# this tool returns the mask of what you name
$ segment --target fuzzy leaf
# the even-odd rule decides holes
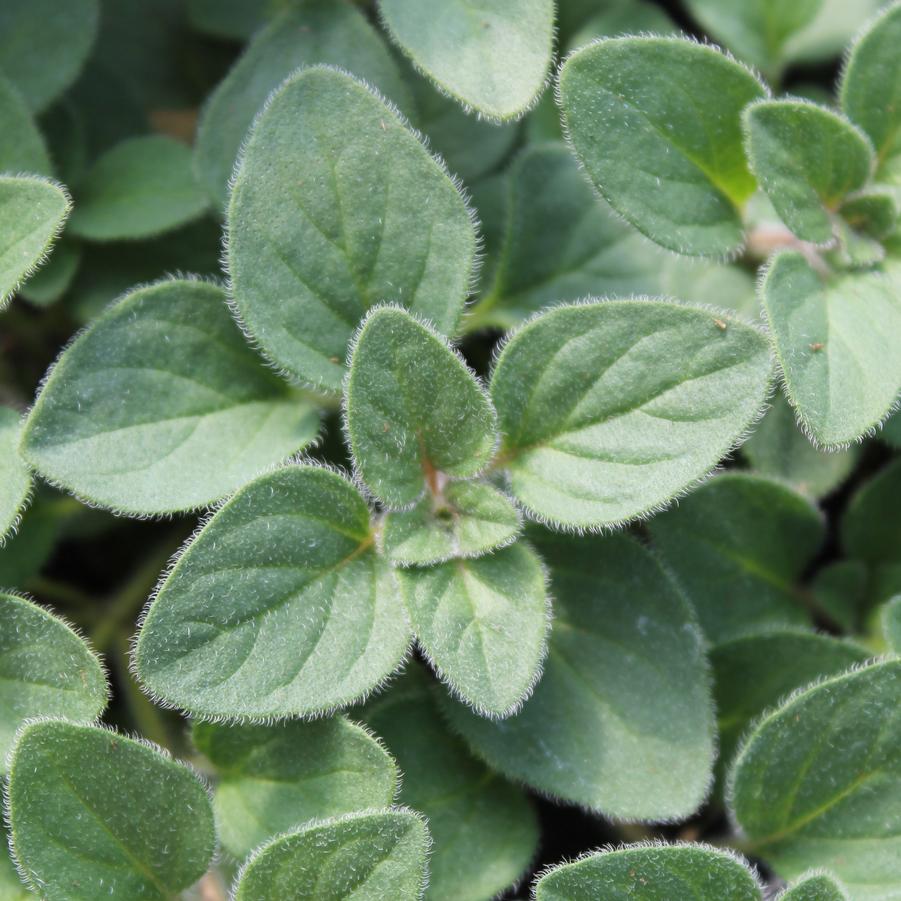
[[[901,563],[901,458],[896,458],[869,480],[865,482],[852,498],[846,509],[842,526],[842,543],[848,555],[872,565],[887,563]]]
[[[302,898],[311,901],[340,901],[351,897],[356,901],[380,901],[391,898],[404,899],[420,898],[426,882],[429,835],[423,820],[412,812],[401,808],[367,811],[312,824],[293,832],[282,835],[259,849],[240,872],[233,894],[234,901],[257,901],[280,898]]]
[[[891,264],[884,272],[857,274],[826,280],[797,252],[789,251],[778,254],[770,264],[762,286],[762,299],[785,380],[786,393],[804,427],[823,447],[837,448],[859,439],[886,417],[901,390],[901,355],[897,354],[896,335],[901,333],[901,267]]]
[[[596,852],[574,862],[553,868],[538,880],[535,890],[535,901],[595,901],[599,899],[628,899],[632,901],[663,901],[668,898],[696,901],[761,901],[762,894],[756,879],[742,860],[731,854],[708,846],[687,845],[638,845],[605,852]]]
[[[843,888],[827,873],[815,873],[804,877],[794,883],[778,896],[777,901],[848,901],[848,897]]]
[[[499,460],[509,467],[511,492],[534,514],[555,523],[588,528],[618,524],[649,513],[666,504],[711,470],[738,440],[763,406],[772,367],[765,337],[754,328],[707,311],[665,301],[634,300],[556,307],[528,323],[505,345],[493,373],[491,389],[504,439]]]
[[[385,553],[393,563],[401,565],[427,565],[461,557],[465,558],[478,557],[496,548],[510,543],[521,530],[521,518],[519,512],[506,496],[485,482],[448,482],[439,500],[427,494],[412,510],[388,513],[384,519],[383,542]]]
[[[21,731],[11,759],[7,801],[12,831],[11,845],[31,888],[47,901],[97,901],[98,897],[119,901],[167,901],[202,877],[214,852],[216,840],[211,806],[204,786],[192,772],[147,745],[98,727],[82,726],[58,719],[29,724]]]
[[[554,8],[553,0],[397,0],[378,0],[381,17],[390,35],[418,69],[436,82],[440,89],[474,112],[493,120],[503,121],[520,116],[535,102],[543,89],[552,59]]]
[[[834,237],[833,216],[848,195],[863,188],[870,176],[873,159],[872,149],[865,135],[850,123],[828,109],[806,101],[792,100],[771,100],[751,104],[744,113],[748,155],[753,170],[779,216],[799,238],[824,245]]]
[[[43,262],[71,210],[71,201],[64,188],[56,183],[36,177],[24,176],[0,176],[0,312],[4,309],[22,281],[32,274]]]
[[[64,351],[46,381],[24,428],[23,455],[43,476],[100,505],[134,514],[155,514],[204,506],[233,491],[265,468],[286,458],[314,440],[319,420],[308,405],[290,395],[284,385],[258,362],[227,312],[223,289],[200,281],[171,280],[133,291],[102,315]]]
[[[313,466],[290,466],[263,476],[243,488],[208,521],[164,581],[146,617],[135,651],[136,674],[154,695],[197,716],[272,718],[320,713],[359,700],[397,668],[409,644],[409,629],[390,569],[375,553],[368,507],[353,485],[333,471]]]
[[[843,220],[856,231],[877,240],[884,239],[896,230],[899,218],[899,201],[889,189],[877,187],[859,192],[841,204],[839,212]]]
[[[55,248],[46,264],[25,282],[18,292],[32,305],[43,308],[50,306],[60,300],[72,284],[81,262],[82,250],[80,242],[63,239]]]
[[[744,241],[742,209],[756,187],[744,156],[740,113],[747,104],[764,96],[765,90],[752,73],[713,48],[680,38],[628,37],[603,40],[573,53],[560,70],[559,83],[561,106],[571,145],[593,184],[622,216],[649,238],[667,248],[687,255],[718,256],[734,252]]]
[[[88,240],[106,241],[152,237],[179,227],[201,216],[208,206],[208,200],[192,174],[190,148],[178,141],[161,135],[132,138],[116,145],[99,159],[80,184],[70,226],[71,233]]]
[[[368,702],[362,713],[367,723],[385,740],[404,775],[399,800],[427,817],[434,843],[429,860],[429,885],[425,896],[428,901],[479,901],[497,895],[520,877],[530,864],[538,843],[538,825],[535,812],[522,791],[501,779],[472,756],[460,739],[449,730],[434,704],[426,677],[419,667],[410,667],[391,687],[389,691]]]
[[[75,80],[94,42],[99,20],[99,0],[68,0],[62,5],[55,0],[8,0],[0,5],[0,69],[13,80],[32,110],[38,112],[44,109]]]
[[[28,500],[32,485],[31,475],[18,453],[18,446],[21,428],[20,416],[13,410],[0,406],[0,547],[15,527],[19,517]]]
[[[3,124],[3,129],[0,133],[0,171],[13,173],[28,172],[48,176],[53,174],[52,167],[45,142],[32,116],[30,109],[16,87],[6,78],[0,75],[0,120]]]
[[[781,483],[757,476],[732,472],[713,478],[671,509],[653,519],[648,525],[655,545],[687,591],[707,637],[714,645],[759,626],[774,624],[804,624],[809,620],[798,586],[801,575],[819,549],[825,537],[824,518],[810,500]]]
[[[0,770],[3,770],[17,730],[26,719],[40,717],[65,716],[72,720],[89,722],[97,718],[106,706],[108,695],[106,680],[99,661],[82,639],[63,622],[40,607],[23,598],[0,592]]]
[[[416,501],[428,487],[434,492],[441,476],[464,478],[476,476],[490,462],[497,445],[495,413],[485,391],[463,360],[446,345],[443,340],[400,308],[379,308],[368,315],[356,338],[349,363],[350,373],[345,392],[346,427],[355,464],[365,484],[375,496],[389,506],[400,507]]]
[[[901,595],[897,595],[884,605],[881,612],[882,628],[883,635],[888,646],[892,653],[901,655]]]
[[[701,635],[687,601],[651,554],[629,537],[579,538],[542,532],[532,536],[550,569],[554,621],[544,673],[533,694],[516,715],[497,723],[480,717],[458,704],[445,703],[451,722],[483,759],[500,772],[541,792],[621,820],[659,820],[684,818],[697,809],[705,796],[713,762],[713,711]]]
[[[220,840],[227,850],[240,861],[257,846],[279,834],[314,819],[322,819],[364,809],[391,805],[400,781],[393,760],[370,734],[344,717],[339,716],[312,722],[295,721],[274,725],[225,726],[209,723],[194,723],[193,737],[196,747],[213,763],[219,777],[213,802]]]
[[[237,307],[249,330],[269,358],[298,378],[336,392],[341,388],[348,343],[369,306],[392,300],[426,319],[445,335],[455,332],[472,270],[476,240],[467,205],[449,177],[394,111],[364,85],[341,71],[313,66],[291,77],[272,97],[252,128],[230,201],[228,263]]]
[[[236,64],[212,93],[202,113],[198,127],[195,166],[198,178],[216,203],[224,207],[228,199],[228,187],[242,143],[256,115],[270,94],[298,68],[323,63],[342,67],[379,89],[383,94],[406,109],[410,104],[408,93],[397,67],[382,39],[360,11],[349,3],[332,0],[306,0],[299,8],[285,9],[256,35]],[[217,21],[222,22],[222,1],[214,0]],[[260,3],[254,2],[254,11],[259,15]]]
[[[901,717],[901,660],[894,659],[829,679],[809,687],[763,719],[748,736],[732,767],[730,801],[733,814],[754,848],[779,875],[791,879],[813,867],[824,867],[835,872],[855,899],[886,899],[896,894],[901,878]]]
[[[6,901],[34,901],[35,896],[22,882],[11,858],[5,849],[7,842],[2,840],[7,837],[3,834],[0,838],[0,896]]]
[[[530,693],[537,680],[546,651],[550,612],[541,560],[525,543],[518,543],[474,560],[457,560],[429,567],[400,570],[396,573],[415,633],[425,653],[448,685],[482,716],[508,717]]]

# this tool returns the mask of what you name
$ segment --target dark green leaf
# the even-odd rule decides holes
[[[21,429],[20,415],[8,408],[0,406],[0,546],[2,546],[9,534],[13,531],[26,504],[32,487],[31,475],[18,452],[18,447]]]
[[[52,167],[44,139],[37,127],[28,106],[16,87],[6,78],[0,75],[0,120],[3,124],[3,128],[0,132],[0,171],[10,173],[28,172],[48,176],[53,174]]]
[[[884,605],[881,611],[883,636],[891,652],[895,654],[901,654],[901,595],[897,595]]]

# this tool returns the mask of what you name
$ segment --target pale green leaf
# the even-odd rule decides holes
[[[777,901],[848,901],[848,896],[843,887],[839,885],[829,873],[814,873],[802,877],[779,895]]]
[[[228,185],[242,144],[255,116],[271,93],[298,68],[323,63],[342,67],[369,83],[404,109],[410,106],[409,93],[384,42],[362,13],[350,3],[333,0],[308,0],[294,8],[287,8],[256,35],[236,64],[212,93],[203,110],[198,128],[195,165],[198,178],[216,203],[225,207],[228,197]],[[221,22],[221,2],[215,1],[216,19]],[[332,109],[335,116],[341,115],[337,109]],[[255,3],[257,14],[261,4]]]
[[[574,862],[555,867],[540,877],[535,888],[535,901],[596,901],[600,899],[642,901],[761,901],[762,893],[757,880],[740,858],[726,851],[702,845],[638,845],[611,851],[593,853]]]
[[[836,58],[845,50],[856,34],[877,12],[881,6],[885,5],[886,0],[822,0],[818,13],[812,22],[792,38],[787,52],[794,61],[801,63],[819,62]]]
[[[392,572],[376,554],[367,504],[350,482],[328,469],[307,465],[287,467],[263,476],[243,488],[208,521],[167,576],[148,611],[135,650],[136,673],[153,695],[201,717],[274,718],[320,713],[359,700],[393,672],[404,657],[409,641],[409,629]]]
[[[385,553],[393,563],[401,565],[427,565],[461,557],[478,557],[494,549],[511,543],[521,530],[521,517],[518,510],[503,493],[485,482],[448,482],[439,498],[428,494],[412,510],[387,513],[384,520],[382,541]]]
[[[798,237],[814,243],[825,244],[834,239],[834,215],[847,196],[863,188],[870,176],[873,162],[872,147],[864,133],[829,109],[802,100],[769,100],[751,104],[743,115],[747,136],[746,146],[751,166],[779,216]]]
[[[519,708],[538,680],[549,631],[550,607],[541,560],[525,543],[521,542],[472,560],[456,560],[430,567],[399,570],[397,576],[418,642],[450,689],[483,716],[506,717]]]
[[[490,385],[504,439],[499,461],[508,467],[511,491],[536,516],[573,527],[599,527],[616,524],[656,511],[705,476],[736,443],[762,408],[770,381],[771,363],[767,340],[757,329],[712,312],[666,301],[638,300],[601,302],[557,307],[530,321],[508,341],[498,359]]]
[[[572,54],[561,69],[559,80],[561,106],[571,146],[595,186],[622,216],[657,244],[687,255],[719,256],[736,251],[745,240],[741,211],[756,187],[744,156],[740,113],[747,104],[764,96],[765,90],[752,73],[711,47],[680,38],[627,37],[599,41]]]
[[[852,498],[845,511],[841,534],[843,546],[848,555],[872,565],[891,563],[901,563],[901,458],[896,458],[859,488]]]
[[[22,451],[27,461],[49,480],[100,505],[134,514],[153,514],[202,507],[228,494],[269,466],[290,456],[311,442],[319,429],[316,413],[291,393],[248,349],[227,310],[223,289],[200,281],[170,280],[133,291],[100,317],[67,348],[52,369],[25,424]]]
[[[495,452],[497,441],[495,413],[483,388],[461,358],[440,337],[400,308],[384,307],[369,313],[354,340],[345,395],[345,419],[350,448],[361,479],[375,496],[389,506],[400,507],[413,503],[427,489],[439,494],[443,477],[473,478],[487,466]]]
[[[45,142],[32,116],[30,109],[16,87],[6,78],[0,75],[0,121],[4,125],[0,135],[0,171],[10,173],[28,172],[48,176],[53,174],[52,167]]]
[[[379,9],[387,31],[413,63],[443,90],[466,108],[490,119],[501,121],[519,117],[533,104],[543,90],[552,58],[554,7],[553,0],[379,0]]]
[[[811,867],[825,867],[836,874],[856,901],[897,898],[901,871],[901,660],[894,659],[836,676],[809,687],[763,718],[748,736],[730,773],[730,801],[735,820],[750,841],[750,847],[784,878],[793,879]]]
[[[901,595],[896,595],[883,606],[881,613],[881,621],[883,636],[890,650],[896,654],[901,654]]]
[[[436,708],[421,668],[412,666],[391,687],[389,691],[370,701],[361,713],[367,722],[386,742],[404,775],[399,800],[425,815],[434,842],[429,860],[429,882],[425,898],[429,901],[483,901],[498,894],[522,875],[536,852],[539,835],[536,813],[523,793],[473,758],[461,740],[450,732]]]
[[[194,178],[191,166],[191,151],[185,144],[168,137],[157,135],[132,138],[115,146],[97,161],[78,187],[77,198],[70,225],[72,233],[89,240],[104,241],[152,237],[179,227],[201,216],[208,206],[208,200]]]
[[[279,834],[313,820],[392,804],[400,781],[393,761],[377,740],[359,726],[339,715],[330,719],[311,722],[294,721],[275,725],[226,725],[194,723],[193,742],[214,766],[218,777],[213,804],[221,843],[240,861],[257,846]]]
[[[0,176],[0,311],[3,310],[24,279],[28,278],[44,261],[71,210],[71,202],[68,194],[62,186],[42,178],[26,176]]]
[[[760,626],[770,624],[805,624],[809,619],[799,587],[800,578],[825,538],[824,518],[811,501],[784,484],[762,477],[732,471],[710,480],[671,509],[653,518],[649,525],[654,544],[686,590],[707,636],[714,645]]]
[[[26,504],[32,487],[32,479],[27,467],[18,452],[18,447],[21,429],[20,415],[8,408],[0,406],[0,548],[15,527]]]
[[[762,299],[784,378],[786,393],[804,429],[822,446],[835,449],[855,441],[877,426],[886,416],[901,391],[901,355],[897,354],[896,337],[901,331],[901,268],[891,263],[884,272],[856,274],[827,278],[811,267],[803,255],[790,250],[777,255],[770,264],[762,285]]]
[[[427,852],[430,841],[427,827],[419,815],[403,808],[362,812],[311,824],[297,831],[283,835],[260,848],[241,871],[233,891],[234,901],[261,901],[271,899],[304,899],[308,901],[341,901],[352,898],[356,901],[412,901],[421,897],[427,880]]]
[[[620,820],[667,820],[684,818],[696,810],[707,793],[714,757],[714,717],[702,636],[686,599],[650,553],[629,537],[574,537],[535,532],[532,536],[550,569],[554,616],[548,655],[540,682],[519,713],[500,722],[483,719],[460,704],[445,703],[452,724],[492,768],[541,792]]]
[[[81,638],[61,620],[24,598],[0,592],[0,771],[4,768],[16,731],[26,719],[48,716],[65,716],[73,720],[90,722],[100,715],[109,699],[105,676],[99,661]]]
[[[237,176],[228,211],[229,235],[228,263],[237,308],[248,329],[269,358],[301,380],[338,392],[344,375],[348,344],[368,308],[384,301],[396,302],[432,323],[442,334],[451,335],[457,328],[472,271],[476,240],[466,203],[450,178],[395,112],[365,86],[342,71],[313,66],[292,77],[272,97],[251,132]]]
[[[213,813],[205,788],[193,772],[148,745],[98,727],[77,725],[63,720],[43,720],[23,727],[12,754],[7,796],[7,812],[12,828],[12,848],[29,885],[46,901],[96,901],[101,898],[117,901],[168,901],[203,875],[216,847]]]

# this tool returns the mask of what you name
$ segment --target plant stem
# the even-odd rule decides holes
[[[828,275],[830,271],[820,252],[823,248],[800,239],[785,227],[778,225],[765,225],[751,230],[748,234],[746,244],[746,255],[755,265],[765,261],[774,253],[781,250],[795,250],[805,257],[810,266],[822,275]]]

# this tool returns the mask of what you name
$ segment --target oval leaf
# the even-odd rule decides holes
[[[409,629],[390,569],[375,553],[368,507],[351,483],[330,470],[312,466],[291,466],[258,478],[230,499],[201,530],[164,581],[148,612],[135,649],[136,673],[152,694],[193,714],[233,718],[286,717],[320,713],[359,700],[397,668],[409,644]]]
[[[875,566],[886,563],[901,563],[901,458],[896,458],[869,480],[865,482],[852,498],[845,512],[842,527],[842,543],[848,555]]]
[[[5,407],[0,407],[0,547],[2,547],[11,532],[15,530],[20,515],[27,503],[32,485],[31,475],[18,452],[21,428],[21,417],[14,411]]]
[[[593,528],[622,523],[660,508],[705,475],[733,447],[764,404],[772,368],[766,338],[754,328],[701,310],[665,301],[636,300],[557,307],[529,322],[505,345],[492,376],[491,391],[504,437],[500,460],[508,466],[512,492],[535,516],[569,526]]]
[[[848,897],[843,887],[838,884],[829,874],[817,873],[802,878],[793,884],[778,896],[777,901],[848,901]]]
[[[0,74],[0,119],[3,123],[4,127],[0,137],[0,171],[16,173],[21,172],[29,172],[48,176],[52,174],[52,167],[45,142],[37,126],[25,101],[13,84]]]

